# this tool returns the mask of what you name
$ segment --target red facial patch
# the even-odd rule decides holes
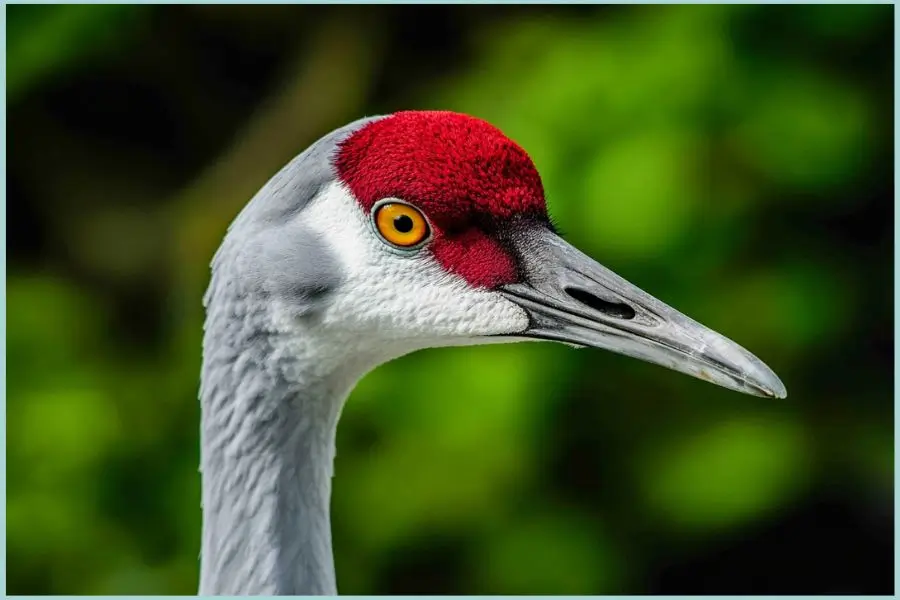
[[[371,123],[351,135],[342,144],[334,162],[338,175],[368,212],[379,199],[394,197],[410,202],[424,211],[435,229],[431,250],[438,261],[447,269],[463,277],[473,286],[492,287],[517,281],[515,258],[502,244],[496,234],[505,222],[515,216],[546,219],[544,194],[539,174],[525,151],[496,128],[484,121],[462,114],[439,111],[413,111],[398,113]]]

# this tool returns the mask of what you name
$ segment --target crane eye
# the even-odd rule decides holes
[[[422,213],[413,206],[398,202],[387,202],[377,207],[374,212],[374,221],[379,234],[389,244],[404,249],[411,249],[421,244],[430,237],[430,229],[427,221]]]

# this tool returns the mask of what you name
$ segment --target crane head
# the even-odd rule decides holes
[[[234,266],[244,287],[268,300],[278,329],[335,342],[335,352],[392,357],[426,347],[542,340],[606,349],[677,370],[731,389],[760,396],[783,397],[787,394],[781,381],[766,365],[742,347],[664,304],[576,249],[557,234],[549,218],[540,176],[526,152],[492,125],[467,115],[440,111],[410,111],[356,121],[325,136],[292,161],[265,185],[233,224],[225,245],[240,246]]]

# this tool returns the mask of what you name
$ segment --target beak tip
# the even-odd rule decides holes
[[[787,396],[787,391],[784,385],[780,380],[781,379],[776,379],[777,384],[772,391],[775,398],[780,399],[785,399]]]
[[[787,391],[785,386],[778,376],[770,369],[766,368],[766,372],[764,376],[759,379],[756,387],[764,396],[779,399],[783,399],[787,397]]]

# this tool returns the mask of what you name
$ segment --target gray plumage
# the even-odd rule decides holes
[[[341,269],[325,243],[301,221],[301,210],[335,178],[331,160],[339,142],[373,118],[359,120],[328,134],[291,161],[264,186],[235,219],[213,261],[211,280],[204,301],[207,313],[204,331],[201,385],[201,457],[203,517],[200,594],[335,594],[336,590],[328,524],[331,466],[338,413],[353,381],[343,381],[339,372],[328,380],[304,366],[302,358],[285,350],[283,335],[273,324],[270,306],[277,300],[298,317],[308,314],[340,283]]]
[[[510,147],[490,125],[472,118],[421,112],[396,118],[395,124],[413,118],[463,128],[446,137],[458,146],[420,157],[418,148],[441,139],[431,127],[391,134],[389,121],[379,125],[352,158],[362,160],[383,149],[391,158],[411,161],[403,170],[383,174],[397,179],[375,199],[420,212],[422,242],[401,247],[384,230],[406,233],[395,216],[382,223],[380,203],[364,205],[336,175],[333,162],[343,140],[378,117],[362,119],[325,135],[268,181],[232,223],[212,263],[211,280],[204,301],[206,312],[201,379],[201,461],[203,517],[200,594],[236,595],[300,595],[337,593],[332,553],[329,506],[337,424],[344,402],[356,382],[371,369],[398,356],[424,348],[540,339],[609,350],[672,368],[734,390],[767,397],[786,397],[784,385],[765,364],[741,347],[647,294],[574,248],[533,215],[467,214],[435,225],[415,204],[428,204],[435,198],[416,197],[417,167],[426,160],[444,166],[448,156],[465,165],[491,165],[495,157],[481,153]],[[507,264],[484,256],[485,246],[501,251],[516,268],[515,280],[489,287],[466,278],[458,266],[488,267]],[[438,253],[438,242],[474,240],[461,251]],[[473,183],[453,181],[453,171],[442,172],[440,185],[454,190]],[[457,141],[479,132],[495,141],[487,146]],[[511,170],[492,174],[482,167],[479,177],[507,177]],[[382,173],[369,171],[370,183],[382,181]],[[496,246],[478,245],[490,234]],[[491,234],[478,228],[490,221]],[[494,181],[481,181],[488,190]]]

